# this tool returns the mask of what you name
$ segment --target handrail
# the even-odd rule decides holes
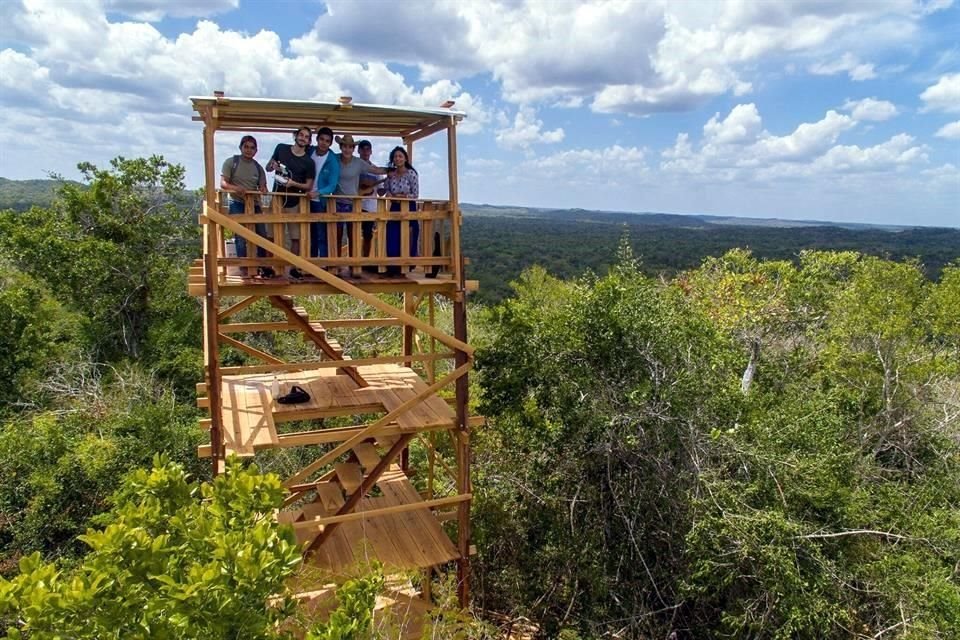
[[[459,223],[458,212],[449,201],[433,199],[342,195],[322,195],[317,197],[323,204],[322,211],[310,212],[311,205],[316,208],[317,199],[311,202],[309,194],[300,193],[243,191],[244,212],[229,214],[232,220],[288,249],[317,266],[331,270],[349,268],[353,276],[368,272],[392,275],[436,276],[441,273],[452,274],[454,270],[453,256],[458,254],[452,243],[452,225]],[[245,256],[228,257],[222,231],[216,260],[222,275],[244,275],[233,268],[267,267],[288,267],[290,262],[261,250],[257,251],[243,239],[238,243],[240,251],[249,246]],[[225,195],[237,193],[219,191],[213,208],[225,214],[230,213]],[[283,211],[281,206],[285,198],[296,199],[298,211]],[[361,211],[363,204],[371,199],[377,202],[377,211]],[[344,201],[351,203],[349,211],[337,211]],[[257,204],[266,197],[270,198],[269,204]]]

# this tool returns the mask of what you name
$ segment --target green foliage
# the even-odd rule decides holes
[[[366,575],[344,581],[336,589],[337,607],[330,614],[327,620],[317,623],[311,631],[305,636],[305,640],[362,640],[373,637],[373,613],[377,595],[383,590],[384,580],[381,567],[375,564]]]
[[[635,263],[628,256],[609,275],[594,282],[562,283],[535,269],[527,273],[517,285],[517,296],[491,312],[496,338],[477,352],[483,392],[480,410],[495,419],[496,428],[477,434],[477,540],[485,550],[479,561],[490,599],[482,606],[502,610],[534,605],[531,613],[551,635],[575,619],[586,633],[602,634],[603,620],[620,620],[637,634],[655,629],[657,620],[637,613],[667,608],[676,598],[676,577],[682,570],[682,549],[676,543],[690,525],[685,496],[695,481],[695,460],[690,458],[701,429],[731,421],[738,411],[739,395],[731,385],[735,349],[674,289],[661,287],[641,276]]]
[[[62,181],[50,179],[20,180],[12,180],[0,177],[0,210],[10,209],[16,211],[26,211],[32,206],[48,206],[54,198],[55,191]]]
[[[16,267],[33,279],[44,282],[52,294],[67,307],[80,313],[88,321],[83,325],[88,348],[97,360],[142,356],[174,372],[183,372],[184,363],[176,364],[184,345],[198,349],[200,330],[196,303],[187,297],[183,285],[183,273],[190,258],[197,252],[197,225],[192,222],[196,204],[183,196],[183,168],[155,156],[148,159],[114,159],[109,169],[100,169],[89,163],[79,165],[85,184],[62,183],[50,208],[34,208],[21,213],[0,213],[0,250],[12,259]]]
[[[281,600],[268,605],[268,599],[283,592],[283,582],[301,561],[291,529],[276,526],[271,513],[282,503],[283,491],[279,478],[233,464],[210,485],[190,482],[183,468],[157,457],[152,470],[133,471],[112,499],[113,509],[101,519],[102,529],[89,531],[82,539],[92,550],[75,569],[67,570],[42,562],[38,553],[20,560],[20,575],[10,581],[0,580],[0,615],[8,619],[8,638],[151,638],[159,639],[280,638],[277,624],[289,614],[289,604]]]
[[[605,277],[569,283],[532,269],[517,284],[516,295],[489,313],[491,340],[477,352],[483,387],[482,408],[492,426],[476,435],[476,525],[482,605],[531,615],[551,635],[567,625],[588,636],[662,637],[687,630],[695,637],[808,638],[944,638],[960,636],[960,429],[956,318],[960,281],[956,266],[945,267],[940,283],[927,282],[920,266],[851,253],[805,252],[796,264],[758,260],[746,251],[732,251],[666,283],[647,280],[628,256]],[[747,360],[756,364],[756,378],[748,395],[735,392]]]
[[[616,263],[616,250],[625,228],[628,232],[633,253],[643,258],[642,272],[649,276],[665,275],[672,276],[698,267],[706,257],[723,255],[732,249],[749,248],[758,259],[797,262],[798,253],[827,251],[838,256],[852,251],[897,260],[920,258],[930,279],[938,279],[943,267],[957,258],[960,230],[925,228],[893,230],[871,227],[842,228],[837,226],[796,226],[758,225],[735,219],[720,220],[706,216],[614,213],[578,210],[528,210],[524,213],[496,208],[492,214],[475,205],[463,205],[465,215],[462,235],[464,252],[473,262],[468,267],[468,277],[479,279],[482,285],[474,298],[485,303],[499,303],[511,294],[509,283],[516,280],[525,269],[537,264],[555,276],[567,279],[578,277],[588,270],[603,274]]]
[[[78,364],[45,381],[50,394],[58,397],[56,405],[49,410],[9,418],[0,429],[0,505],[4,517],[0,523],[0,554],[8,560],[33,551],[72,556],[82,549],[75,537],[88,526],[90,518],[105,509],[107,497],[117,488],[123,475],[133,468],[148,465],[154,454],[163,452],[195,473],[206,473],[208,467],[196,458],[196,448],[203,436],[196,422],[196,411],[188,405],[176,403],[171,389],[133,367],[120,370]]]
[[[37,385],[56,363],[65,360],[80,359],[82,345],[78,344],[77,337],[84,329],[83,318],[65,308],[38,282],[31,279],[8,265],[0,264],[0,407],[11,408],[15,405],[28,406],[37,404]]]

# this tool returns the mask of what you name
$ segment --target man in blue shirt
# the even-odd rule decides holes
[[[316,167],[316,175],[310,197],[310,212],[315,213],[322,213],[327,211],[327,198],[320,197],[333,194],[339,181],[340,165],[338,157],[329,150],[333,140],[333,131],[327,127],[322,127],[317,130],[316,145],[309,150]],[[310,228],[311,236],[310,257],[328,257],[327,244],[326,223],[311,223]]]

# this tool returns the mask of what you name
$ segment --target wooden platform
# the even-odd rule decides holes
[[[411,368],[388,364],[357,367],[369,386],[361,388],[345,374],[338,374],[333,368],[302,372],[277,373],[276,377],[281,395],[286,394],[295,384],[300,386],[312,396],[308,402],[294,405],[278,404],[272,394],[274,374],[253,374],[224,376],[221,387],[224,446],[226,455],[253,456],[257,451],[271,448],[302,445],[306,436],[297,433],[281,434],[276,427],[278,423],[335,416],[380,413],[387,413],[427,388],[426,383]],[[444,400],[435,395],[427,398],[402,415],[382,433],[387,435],[451,428],[455,425],[455,413]],[[318,433],[311,443],[330,442],[349,438],[347,431],[331,429],[329,439]],[[209,444],[199,447],[199,454],[203,457],[209,456]]]
[[[432,511],[426,506],[397,513],[376,514],[375,511],[405,505],[413,505],[424,502],[399,466],[391,464],[377,482],[376,487],[383,495],[364,497],[354,512],[360,517],[339,524],[330,536],[307,561],[315,566],[335,572],[375,559],[383,563],[386,571],[418,569],[439,565],[461,558],[459,554]],[[324,506],[322,496],[316,500],[296,509],[281,513],[279,520],[293,525],[299,541],[306,546],[317,534],[319,528],[308,519],[332,515],[334,505]]]
[[[292,279],[286,276],[264,279],[234,275],[221,275],[218,281],[219,296],[280,295],[320,295],[341,293],[338,289],[315,278]],[[352,284],[372,293],[387,293],[410,289],[425,293],[430,292],[451,293],[457,289],[456,284],[449,274],[442,273],[436,278],[427,278],[425,273],[415,272],[397,276],[375,273],[366,273],[354,274],[342,270],[333,274]],[[205,296],[206,288],[202,266],[197,260],[188,275],[188,294],[192,296]],[[473,280],[466,283],[466,291],[475,291],[478,287],[478,282]]]

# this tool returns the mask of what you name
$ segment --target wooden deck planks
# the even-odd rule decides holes
[[[278,436],[272,413],[269,409],[273,404],[273,399],[263,384],[259,382],[224,380],[221,387],[224,445],[227,453],[235,453],[240,456],[252,456],[257,449],[279,445]]]
[[[222,388],[225,448],[227,452],[249,457],[259,450],[282,446],[275,423],[319,418],[326,416],[389,412],[428,387],[414,370],[395,364],[359,366],[360,374],[371,383],[369,387],[361,388],[346,376],[329,369],[305,372],[283,372],[275,374],[283,394],[295,384],[305,388],[312,398],[307,402],[295,405],[281,405],[276,403],[269,391],[274,379],[274,374],[253,374],[224,376]],[[434,428],[453,427],[455,420],[454,410],[441,398],[433,394],[398,417],[397,424],[402,432]]]
[[[441,528],[438,520],[428,508],[377,516],[341,523],[313,556],[313,563],[334,570],[350,566],[362,551],[362,545],[358,547],[358,541],[364,540],[371,553],[388,566],[400,569],[422,568],[442,564],[459,558],[459,554],[451,541]],[[398,465],[391,465],[377,483],[384,496],[363,498],[357,508],[359,512],[418,502],[422,499]]]

